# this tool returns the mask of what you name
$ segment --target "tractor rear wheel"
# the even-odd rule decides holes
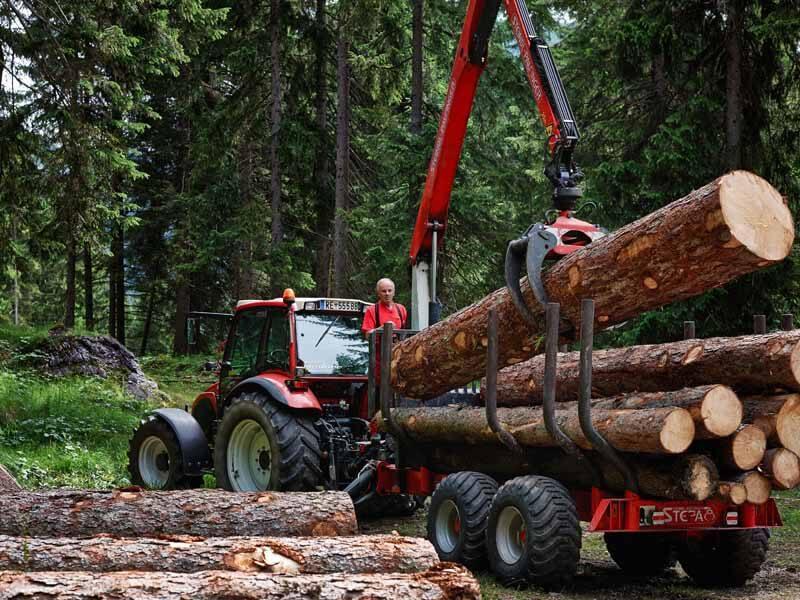
[[[489,560],[493,572],[507,585],[518,585],[527,582],[549,588],[560,588],[569,584],[576,573],[580,556],[581,540],[581,531],[575,503],[565,488],[553,479],[539,476],[524,476],[512,479],[499,488],[490,509],[487,531],[487,545]]]
[[[441,560],[460,563],[471,568],[482,566],[486,560],[485,533],[490,504],[497,489],[497,484],[494,479],[481,473],[465,471],[448,475],[438,485],[432,495],[427,518],[427,536]]]
[[[319,434],[310,418],[292,413],[262,393],[245,393],[235,398],[226,410],[216,436],[214,452],[214,465],[218,485],[227,490],[244,492],[269,490],[284,491],[307,491],[316,489],[322,478]]]
[[[170,426],[162,419],[155,415],[151,415],[140,423],[129,443],[128,458],[128,469],[132,483],[149,489],[166,490],[202,487],[203,481],[202,476],[186,476],[183,471],[183,458],[177,437]]]
[[[770,533],[766,528],[724,531],[708,531],[700,537],[688,537],[679,547],[678,559],[685,572],[699,585],[711,587],[740,587],[757,574],[766,558]]]
[[[614,561],[625,573],[636,576],[649,576],[658,575],[675,566],[676,562],[676,541],[674,537],[664,533],[640,533],[610,532],[603,535],[609,553]]]

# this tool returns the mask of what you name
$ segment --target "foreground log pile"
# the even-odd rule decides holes
[[[301,493],[232,493],[215,490],[144,492],[134,488],[109,492],[61,490],[38,492],[7,490],[0,497],[0,599],[40,597],[103,598],[307,598],[480,598],[478,581],[462,566],[439,562],[433,547],[426,540],[395,535],[357,536],[357,524],[350,496],[339,492]]]
[[[800,329],[769,334],[683,341],[594,352],[592,364],[592,419],[595,429],[623,455],[639,479],[640,492],[657,497],[704,500],[716,496],[734,504],[767,502],[772,488],[789,489],[800,484]],[[493,310],[498,316],[498,358],[497,397],[499,422],[521,445],[517,452],[508,451],[488,424],[484,408],[421,407],[396,409],[395,418],[409,440],[424,446],[431,467],[446,470],[478,470],[505,477],[527,472],[546,474],[574,486],[596,485],[621,492],[626,487],[619,471],[594,452],[580,425],[577,406],[580,388],[578,352],[559,354],[556,372],[556,423],[584,453],[583,459],[564,452],[548,432],[542,407],[545,375],[544,310],[523,279],[522,289],[535,320],[528,322],[518,312],[505,288],[394,346],[392,357],[392,386],[398,394],[423,401],[485,374],[488,313]],[[580,329],[580,303],[585,297],[595,300],[594,327],[598,331],[654,308],[696,295],[786,258],[793,244],[795,225],[783,199],[769,183],[750,173],[737,170],[560,260],[542,275],[549,300],[561,304],[560,342],[574,341]]]

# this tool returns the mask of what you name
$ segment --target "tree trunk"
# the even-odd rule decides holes
[[[15,249],[17,238],[17,223],[15,218],[11,220],[12,241],[16,243],[12,247],[12,258],[13,280],[13,325],[18,326],[20,322],[19,315],[20,290],[19,281],[20,274],[17,261],[18,257]],[[2,62],[0,62],[0,68],[2,68]]]
[[[65,300],[64,327],[71,330],[75,324],[76,285],[76,255],[74,233],[69,231],[66,250],[66,285]]]
[[[747,501],[747,491],[745,485],[739,482],[720,481],[718,485],[718,490],[717,497],[723,501],[737,506],[743,504]]]
[[[0,493],[4,493],[16,491],[22,489],[16,480],[6,468],[4,465],[0,464]]]
[[[613,398],[597,400],[592,402],[593,409],[624,410],[648,408],[657,408],[678,407],[688,410],[694,421],[696,430],[695,439],[710,439],[728,436],[735,432],[742,422],[743,409],[741,401],[729,387],[722,385],[710,385],[665,392],[631,393]]]
[[[733,480],[741,483],[745,486],[747,493],[747,501],[753,504],[763,504],[767,502],[771,494],[772,485],[767,477],[756,471],[749,472],[740,474]]]
[[[745,399],[744,403],[745,415],[745,422],[750,422],[762,429],[767,437],[768,446],[782,446],[792,451],[796,454],[800,454],[800,394],[790,394],[781,396],[769,397],[753,397]]]
[[[444,444],[438,443],[419,446],[420,454],[425,457],[425,466],[435,471],[447,473],[469,470],[487,473],[501,481],[522,474],[536,474],[551,477],[570,487],[583,488],[598,486],[611,492],[622,493],[626,490],[626,483],[616,467],[595,453],[588,453],[590,459],[602,473],[603,481],[594,480],[592,470],[585,460],[576,458],[556,448],[535,449],[526,448],[523,456],[515,454],[502,447],[492,445],[472,446],[464,444]],[[637,476],[641,495],[655,498],[705,500],[716,493],[719,477],[717,469],[712,460],[704,455],[686,455],[654,458],[642,455],[622,455]]]
[[[155,285],[151,285],[148,296],[148,302],[145,320],[144,323],[140,351],[140,356],[146,355],[147,349],[152,323],[155,301],[156,292]]]
[[[350,99],[349,95],[350,85],[349,46],[348,27],[343,21],[339,26],[337,42],[337,95],[338,99],[337,114],[336,174],[334,230],[332,249],[333,257],[333,294],[337,296],[347,296],[347,283],[348,279],[347,266],[347,227],[346,214],[349,207],[349,179],[350,121]]]
[[[84,274],[85,324],[86,329],[91,331],[95,329],[94,310],[93,281],[93,270],[91,248],[89,244],[85,242],[84,246],[83,257]]]
[[[408,600],[478,600],[481,596],[478,582],[466,568],[452,563],[441,563],[428,571],[412,574],[348,574],[298,575],[255,575],[248,573],[217,571],[204,571],[189,574],[178,573],[124,572],[102,574],[85,572],[46,572],[34,573],[0,572],[0,589],[4,590],[4,598],[59,598],[103,600],[145,600],[177,598],[192,598],[198,600],[229,598],[244,600],[275,600],[308,598],[331,599],[346,598],[350,600],[388,598]]]
[[[411,92],[411,109],[410,132],[414,135],[421,135],[422,131],[423,80],[423,18],[424,0],[412,0],[412,69]]]
[[[317,248],[314,274],[317,294],[322,297],[330,296],[331,287],[330,278],[331,241],[330,236],[334,214],[330,186],[329,160],[328,156],[329,142],[327,127],[327,86],[326,71],[329,40],[326,25],[326,0],[317,0],[314,27],[315,61],[314,65],[315,93],[315,115],[317,142],[315,153],[314,179],[317,211],[317,224],[315,230],[317,234]]]
[[[742,168],[742,133],[745,122],[744,117],[742,81],[742,46],[744,7],[740,0],[729,0],[726,2],[727,10],[725,40],[726,62],[726,110],[725,114],[726,134],[726,167],[731,170]]]
[[[173,353],[177,355],[183,355],[188,354],[188,343],[186,331],[186,320],[190,307],[190,286],[186,275],[179,275],[176,290],[176,308],[174,326],[173,349]]]
[[[165,535],[190,535],[208,537],[221,537],[241,535],[323,536],[356,534],[357,530],[354,509],[348,494],[341,492],[300,493],[231,493],[219,490],[148,492],[119,490],[110,492],[56,490],[36,492],[22,492],[0,495],[0,534],[42,537],[74,536],[86,537],[101,534],[129,537]]]
[[[236,300],[254,298],[255,278],[253,256],[253,245],[252,236],[246,235],[237,240],[232,267],[234,275],[234,296]],[[240,205],[246,216],[255,210],[253,198],[253,145],[247,138],[240,142],[238,149],[238,163],[239,199]]]
[[[116,302],[117,304],[116,284],[117,280],[115,272],[115,264],[113,248],[114,244],[112,239],[111,250],[111,256],[108,257],[107,269],[108,273],[108,296],[109,304],[108,327],[108,335],[116,339],[116,331],[117,317],[116,313],[117,309]]]
[[[428,540],[392,535],[348,537],[292,537],[276,538],[254,537],[233,537],[200,539],[191,537],[122,539],[104,536],[86,539],[68,538],[39,538],[0,536],[0,551],[4,569],[26,571],[162,571],[186,573],[208,570],[221,570],[271,573],[275,574],[380,573],[418,572],[431,568],[439,559]]]
[[[636,410],[592,410],[593,424],[612,446],[623,451],[663,454],[675,454],[684,452],[694,440],[695,427],[690,413],[684,409],[670,407]],[[393,412],[396,422],[414,441],[424,443],[461,443],[471,445],[500,444],[498,437],[487,425],[485,411],[481,409],[457,407],[396,408]],[[546,429],[542,408],[526,408],[498,409],[498,419],[523,447],[552,447],[557,445]],[[576,405],[567,405],[556,412],[556,418],[562,430],[582,448],[591,448],[580,427]],[[379,418],[379,429],[385,431],[385,423]]]
[[[776,448],[766,452],[761,467],[764,473],[768,475],[772,481],[775,488],[785,490],[792,489],[800,485],[800,461],[795,453],[784,448]]]
[[[592,396],[608,397],[633,391],[652,392],[718,383],[724,383],[743,393],[758,393],[775,389],[800,390],[800,330],[767,334],[724,338],[694,339],[670,343],[598,350],[592,355]],[[498,373],[497,388],[498,404],[508,406],[541,404],[543,396],[544,358],[541,354],[521,363],[504,368]],[[559,354],[556,375],[556,394],[559,401],[577,400],[579,395],[579,352]]]
[[[125,272],[124,249],[124,229],[122,224],[120,224],[117,231],[117,235],[115,243],[115,260],[116,264],[115,273],[116,279],[115,290],[117,298],[116,301],[116,338],[122,345],[126,345],[126,293]]]
[[[271,90],[272,98],[270,144],[270,158],[271,180],[270,188],[271,206],[271,240],[273,249],[282,242],[283,236],[281,186],[281,168],[279,155],[281,122],[281,38],[280,34],[281,20],[280,8],[282,0],[271,0],[270,30],[271,48]],[[273,290],[277,289],[273,281]]]
[[[762,178],[742,170],[728,174],[661,209],[561,259],[544,274],[543,281],[550,301],[559,302],[564,320],[564,336],[571,340],[580,325],[580,305],[583,298],[595,299],[595,328],[602,329],[629,319],[648,310],[697,295],[737,277],[784,259],[791,249],[795,231],[792,217],[780,194]],[[499,327],[499,365],[515,364],[544,350],[540,339],[544,328],[543,312],[524,278],[521,285],[528,305],[539,320],[529,325],[518,312],[506,287],[394,346],[392,362],[392,383],[395,389],[407,397],[422,399],[434,397],[471,380],[485,372],[486,336],[489,308],[497,310]]]

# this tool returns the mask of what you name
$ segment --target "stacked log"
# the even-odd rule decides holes
[[[12,491],[16,491],[21,489],[21,487],[16,480],[6,468],[4,465],[0,464],[0,492]]]
[[[354,509],[348,494],[341,492],[295,493],[232,493],[216,490],[149,492],[133,488],[106,492],[63,490],[37,492],[14,491],[0,495],[0,554],[3,558],[0,585],[2,599],[37,597],[108,598],[284,598],[288,597],[353,598],[480,598],[477,580],[464,567],[439,562],[432,545],[426,540],[395,535],[358,536]]]

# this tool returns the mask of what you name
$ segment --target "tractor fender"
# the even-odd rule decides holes
[[[238,383],[229,393],[226,400],[226,408],[230,400],[241,393],[255,391],[264,393],[276,402],[293,409],[311,411],[315,413],[322,413],[321,406],[315,394],[310,390],[301,390],[293,391],[285,384],[290,378],[285,375],[274,373],[265,373],[244,380]]]
[[[184,473],[188,475],[202,475],[203,468],[208,468],[213,464],[208,441],[198,421],[186,411],[176,408],[160,408],[152,413],[167,423],[174,432],[179,444],[183,461]]]

